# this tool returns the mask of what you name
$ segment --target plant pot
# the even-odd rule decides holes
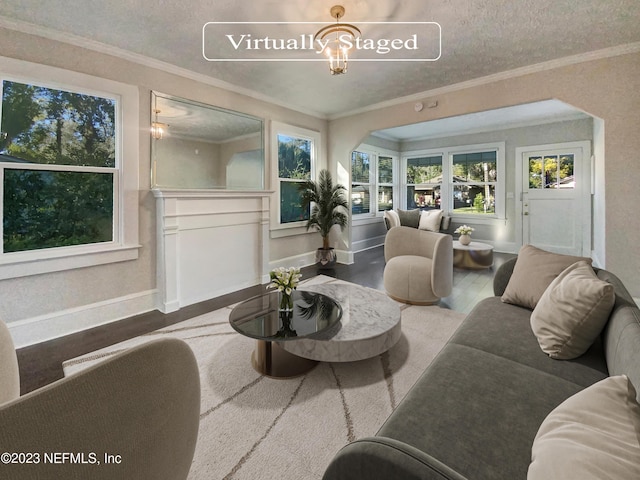
[[[336,262],[336,254],[334,248],[330,248],[326,249],[322,248],[318,248],[316,254],[316,263],[318,263],[320,268],[331,268],[335,266]]]
[[[465,245],[465,246],[470,244],[471,242],[471,236],[468,234],[461,234],[459,238],[459,240],[460,244]]]

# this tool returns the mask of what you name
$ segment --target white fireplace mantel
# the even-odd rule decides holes
[[[153,189],[157,207],[157,237],[158,241],[157,266],[159,310],[166,313],[175,311],[185,306],[268,281],[269,261],[269,202],[272,192],[266,191],[189,190],[165,189]]]

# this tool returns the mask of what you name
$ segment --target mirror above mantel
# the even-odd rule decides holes
[[[161,189],[264,190],[264,168],[263,121],[256,117],[152,91],[151,106],[151,138],[152,146],[151,179],[153,188]]]

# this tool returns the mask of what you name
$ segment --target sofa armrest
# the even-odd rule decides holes
[[[517,257],[508,260],[504,263],[498,268],[494,277],[493,283],[493,287],[494,295],[498,296],[502,296],[506,288],[514,269]]]
[[[367,437],[355,441],[342,448],[334,458],[325,472],[322,480],[357,480],[362,479],[373,480],[378,479],[387,480],[396,478],[406,480],[466,480],[466,478],[426,453],[401,441],[385,437]]]

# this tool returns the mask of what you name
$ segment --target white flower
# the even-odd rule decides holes
[[[474,228],[470,227],[466,225],[462,225],[455,230],[454,233],[464,235],[468,235],[474,231]]]
[[[296,267],[291,267],[287,268],[279,267],[271,271],[270,274],[271,283],[266,288],[277,288],[279,292],[285,291],[287,295],[290,295],[293,290],[297,288],[298,283],[301,278],[300,269]]]

